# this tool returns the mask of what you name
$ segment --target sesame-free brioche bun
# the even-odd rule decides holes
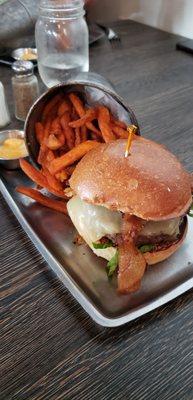
[[[126,159],[124,156],[126,144],[126,140],[119,140],[106,144],[102,144],[93,149],[84,156],[75,169],[70,179],[70,185],[74,192],[83,200],[96,205],[101,205],[110,209],[132,214],[146,220],[163,220],[180,216],[186,213],[192,202],[191,189],[189,176],[181,164],[174,155],[169,152],[165,147],[152,141],[136,136],[131,145],[130,154]]]
[[[163,248],[160,247],[160,249],[155,251],[149,252],[144,253],[143,255],[147,263],[147,265],[153,265],[158,263],[159,262],[163,261],[168,258],[180,248],[184,241],[187,233],[188,224],[187,219],[187,217],[184,217],[184,221],[182,230],[178,240],[173,243],[172,243],[166,247],[163,246]]]

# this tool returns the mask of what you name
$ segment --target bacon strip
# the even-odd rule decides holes
[[[119,252],[119,260],[118,283],[118,291],[123,294],[129,293],[138,290],[140,283],[145,271],[146,266],[146,262],[144,256],[140,252],[135,245],[135,240],[140,232],[144,225],[144,221],[134,216],[130,216],[129,214],[124,214],[122,224],[122,242],[121,240],[118,248]]]

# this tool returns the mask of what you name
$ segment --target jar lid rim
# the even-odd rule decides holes
[[[29,75],[33,74],[33,71],[34,67],[32,62],[30,61],[16,60],[18,61],[13,62],[12,66],[12,70],[18,75]]]
[[[82,0],[41,0],[40,3],[40,8],[42,9],[63,10],[70,11],[74,11],[80,8],[83,8],[84,4],[84,1]]]

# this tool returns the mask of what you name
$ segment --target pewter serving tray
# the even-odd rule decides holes
[[[26,185],[30,187],[31,183],[24,175],[21,171],[10,171],[0,170],[0,189],[5,199],[25,231],[41,254],[58,277],[91,317],[95,321],[102,326],[113,327],[124,324],[168,302],[193,287],[193,253],[192,249],[193,237],[193,219],[189,217],[189,228],[187,237],[181,249],[168,260],[147,269],[140,289],[137,293],[130,295],[118,295],[116,289],[116,278],[109,282],[105,271],[105,261],[95,255],[84,245],[78,246],[73,244],[73,240],[76,233],[68,217],[39,205],[33,201],[22,195],[14,191],[16,185]]]

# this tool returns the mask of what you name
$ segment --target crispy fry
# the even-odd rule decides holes
[[[79,116],[76,111],[74,107],[72,107],[71,117],[72,121],[74,121],[80,118],[79,117]]]
[[[56,113],[56,107],[59,102],[62,98],[61,94],[58,94],[56,95],[48,102],[44,108],[42,115],[42,122],[44,123],[49,116],[50,118],[50,113],[51,113],[53,109]]]
[[[87,122],[86,125],[87,128],[91,131],[95,133],[98,137],[102,137],[102,135],[99,129],[96,128],[92,122]]]
[[[37,122],[35,126],[36,137],[40,147],[38,158],[38,162],[42,167],[42,172],[38,171],[29,164],[23,164],[23,171],[40,187],[45,188],[56,195],[64,197],[64,189],[68,180],[76,167],[77,161],[83,157],[88,151],[103,141],[107,142],[121,138],[127,138],[126,124],[115,119],[113,115],[109,112],[108,108],[103,106],[86,108],[81,99],[76,93],[65,94],[59,93],[48,101],[42,113],[42,122]],[[95,119],[98,124],[93,123]]]
[[[70,187],[66,187],[68,188],[65,188],[64,192],[66,197],[69,198],[73,197],[75,194],[75,193]]]
[[[34,182],[42,187],[46,187],[47,185],[47,179],[43,176],[41,172],[37,170],[28,162],[23,158],[24,159],[20,159],[20,166],[21,168],[30,179]]]
[[[75,138],[74,137],[74,133],[73,129],[69,126],[70,118],[70,114],[69,112],[65,112],[61,118],[60,120],[63,130],[65,134],[66,140],[67,146],[68,144],[69,149],[72,149],[74,145]]]
[[[87,141],[80,144],[62,156],[58,158],[57,158],[51,162],[49,169],[52,174],[57,174],[55,173],[59,172],[66,167],[72,164],[80,159],[89,151],[93,148],[99,145],[99,143],[94,141]]]
[[[57,117],[53,120],[52,120],[50,129],[50,133],[48,134],[60,135],[62,132],[62,128],[60,123],[60,119],[61,118]]]
[[[75,146],[79,144],[83,141],[86,141],[87,139],[87,130],[86,126],[82,126],[80,129],[79,127],[74,129],[75,135]],[[79,118],[79,116],[76,111],[74,107],[73,106],[73,111],[71,115],[72,119],[72,121],[77,121]]]
[[[42,146],[41,144],[38,156],[38,160],[37,160],[40,165],[41,165],[45,162],[47,157],[48,151],[49,150],[45,144],[46,143],[42,143]]]
[[[60,138],[57,138],[54,134],[50,134],[46,141],[46,143],[47,147],[52,150],[56,150],[60,148],[62,145],[62,144],[59,139]]]
[[[69,97],[76,111],[80,118],[84,116],[85,112],[85,108],[82,102],[79,97],[75,94],[70,92]]]
[[[63,132],[61,130],[61,133],[59,135],[55,136],[54,134],[50,134],[46,141],[46,144],[48,148],[52,150],[56,150],[62,147],[65,143],[65,136]]]
[[[62,185],[54,176],[50,174],[49,170],[44,166],[43,172],[42,170],[44,176],[46,177],[47,181],[50,186],[51,187],[55,190],[58,191],[62,191],[63,189]]]
[[[126,139],[128,138],[128,131],[122,128],[117,125],[111,124],[111,127],[117,138],[121,138]]]
[[[20,186],[16,188],[16,191],[24,195],[33,199],[44,206],[45,206],[52,209],[62,213],[67,214],[67,212],[66,203],[62,201],[52,199],[45,196],[41,193],[34,189]]]
[[[92,140],[96,141],[101,142],[101,138],[96,134],[97,133],[91,132],[90,137],[91,135]]]
[[[65,170],[61,170],[63,171],[59,172],[55,175],[57,180],[61,181],[59,182],[64,182],[68,179],[68,175]]]
[[[79,119],[75,121],[70,122],[69,125],[70,127],[74,128],[78,127],[82,127],[84,125],[88,122],[90,122],[97,118],[97,114],[96,109],[90,108],[89,108],[83,116]]]
[[[57,155],[54,157],[56,158],[61,156],[65,153],[69,151],[69,149],[66,143],[57,151]]]
[[[86,126],[82,126],[80,129],[81,135],[81,140],[82,142],[87,140],[87,127]]]
[[[46,162],[48,162],[52,161],[55,157],[54,152],[52,150],[48,150],[46,158]]]
[[[107,143],[116,139],[116,138],[112,131],[110,124],[110,115],[109,111],[106,107],[102,106],[99,107],[99,112],[98,121],[99,127],[101,131],[104,141]]]
[[[112,118],[112,122],[117,126],[121,128],[126,130],[127,128],[127,124],[125,122],[118,120],[113,117]]]
[[[39,144],[41,144],[43,140],[44,136],[44,128],[42,123],[41,122],[37,122],[35,125],[36,138]]]
[[[57,191],[50,186],[46,178],[41,172],[37,170],[29,163],[24,159],[20,159],[20,164],[21,168],[30,179],[35,183],[46,189],[57,196],[61,196],[64,197],[64,195],[63,191]]]
[[[50,118],[48,118],[45,123],[44,134],[44,139],[45,139],[49,136],[51,128],[51,124],[52,122]]]
[[[65,168],[65,172],[67,173],[68,177],[71,176],[76,167],[76,164],[72,165],[71,165]]]
[[[68,100],[66,99],[65,98],[59,106],[57,112],[58,117],[60,117],[67,111],[71,111],[71,108]]]
[[[80,144],[82,140],[81,139],[81,132],[80,128],[75,128],[75,146],[79,145]]]
[[[104,122],[110,124],[110,113],[107,107],[103,106],[99,106],[98,109],[100,116]]]
[[[61,146],[64,146],[66,140],[64,132],[63,133],[63,130],[61,134],[57,136],[61,144]]]
[[[79,117],[83,117],[85,115],[86,111],[86,110],[82,102],[79,97],[75,94],[74,93],[70,93],[69,96],[72,103]],[[92,122],[86,122],[86,127],[90,130],[94,132],[100,136],[102,136],[100,131],[96,128]],[[85,138],[84,140],[86,140]]]

